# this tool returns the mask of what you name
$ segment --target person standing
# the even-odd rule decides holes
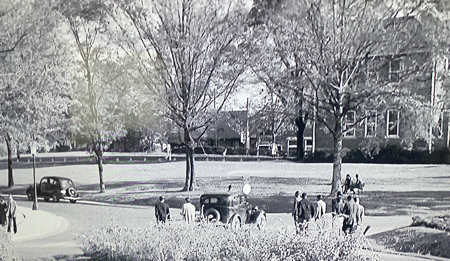
[[[342,198],[342,194],[339,190],[339,192],[337,192],[337,196],[336,198],[332,200],[332,213],[333,217],[335,217],[341,214],[342,214],[344,205]]]
[[[159,199],[159,203],[158,201],[155,205],[155,211],[156,221],[159,222],[165,223],[167,221],[165,220],[170,220],[170,215],[169,206],[166,202],[165,204],[165,198],[164,196],[160,196]]]
[[[294,219],[294,223],[296,230],[297,235],[299,231],[298,215],[299,205],[299,204],[302,199],[301,200],[300,192],[298,191],[296,191],[294,195],[295,196],[294,201],[293,209],[292,211],[292,215]]]
[[[357,207],[356,218],[356,225],[362,225],[363,220],[365,215],[365,210],[364,206],[360,205],[360,199],[357,197],[355,197],[354,200]]]
[[[344,219],[342,229],[346,235],[353,232],[355,230],[356,222],[356,215],[358,207],[357,206],[354,201],[352,196],[350,194],[347,198],[347,202],[345,204],[343,213],[344,217]]]
[[[302,199],[299,204],[298,217],[298,222],[300,226],[300,231],[304,231],[307,227],[309,220],[314,216],[314,212],[315,212],[314,206],[311,201],[307,198],[307,193],[303,193],[302,195]]]
[[[187,223],[193,223],[195,220],[195,207],[191,202],[190,198],[188,197],[185,198],[185,202],[182,206],[182,213],[181,213],[184,219]]]
[[[10,193],[9,197],[8,210],[7,212],[9,220],[8,223],[8,227],[7,231],[10,232],[11,232],[11,225],[13,225],[13,228],[14,234],[17,233],[16,215],[17,205],[16,201],[14,200],[12,195]]]
[[[7,221],[7,216],[8,206],[6,202],[4,201],[4,197],[2,196],[0,196],[0,224],[2,227],[6,227]]]
[[[315,215],[315,220],[322,218],[322,217],[326,212],[326,204],[323,200],[323,196],[322,195],[318,195],[317,198],[318,199],[317,204]]]

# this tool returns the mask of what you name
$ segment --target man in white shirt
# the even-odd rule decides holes
[[[318,199],[316,208],[317,208],[315,215],[315,220],[317,220],[321,218],[326,212],[326,204],[323,200],[323,196],[322,195],[318,195],[317,198]]]
[[[182,206],[182,214],[184,219],[187,223],[191,223],[195,222],[195,207],[191,202],[190,198],[188,196],[186,199],[185,197],[185,202]]]

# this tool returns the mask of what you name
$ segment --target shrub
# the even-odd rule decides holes
[[[0,260],[20,260],[17,256],[14,249],[11,239],[10,233],[7,233],[6,230],[1,227],[0,228]]]
[[[376,260],[375,256],[361,250],[369,245],[363,234],[356,234],[348,236],[342,236],[330,230],[314,230],[305,235],[297,235],[292,231],[288,231],[284,229],[261,231],[252,226],[245,225],[240,229],[230,229],[226,226],[203,223],[197,223],[188,225],[183,222],[172,221],[167,224],[154,224],[144,228],[135,228],[123,227],[116,224],[110,224],[81,237],[82,243],[85,254],[95,259],[110,260],[215,260],[351,260]]]

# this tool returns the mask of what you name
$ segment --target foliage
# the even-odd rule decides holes
[[[186,148],[186,181],[185,190],[193,190],[195,186],[195,178],[193,154],[193,145],[207,130],[214,118],[237,87],[239,83],[239,78],[245,69],[242,59],[242,49],[243,23],[245,15],[245,10],[241,1],[231,1],[227,2],[198,0],[192,1],[167,1],[159,0],[150,2],[144,1],[116,1],[128,19],[128,23],[122,20],[116,19],[117,23],[131,40],[124,49],[133,57],[139,57],[138,63],[142,65],[140,73],[150,92],[158,96],[164,106],[163,111],[167,118],[184,132],[184,141]],[[130,33],[126,32],[129,25],[135,29]]]
[[[144,228],[132,228],[120,226],[113,223],[81,237],[84,253],[91,257],[108,260],[236,260],[376,260],[375,256],[361,250],[370,246],[362,234],[355,234],[348,236],[343,236],[329,229],[311,229],[310,233],[303,235],[295,235],[294,231],[260,231],[254,227],[246,226],[236,230],[220,225],[204,223],[187,224],[183,222],[172,221],[167,224],[152,224]]]
[[[448,232],[450,232],[450,215],[448,214],[446,215],[445,215],[433,217],[422,218],[417,216],[413,217],[413,222],[411,226],[423,226],[431,228],[434,228]]]
[[[57,36],[60,29],[60,18],[53,9],[54,1],[43,2],[13,1],[2,6],[0,17],[0,29],[5,35],[0,36],[0,105],[0,135],[7,145],[9,165],[11,160],[11,153],[12,149],[27,150],[33,142],[39,150],[47,150],[63,138],[68,128],[68,122],[67,112],[71,102],[69,98],[70,93],[69,84],[70,75],[68,71],[70,59],[68,52],[63,40]],[[14,185],[11,166],[9,166],[9,186]]]
[[[448,233],[437,230],[434,230],[415,227],[407,227],[409,228],[404,228],[386,232],[375,236],[375,238],[379,244],[383,244],[386,248],[393,249],[396,251],[408,253],[416,253],[421,255],[442,257],[446,258],[450,258],[450,250],[447,245],[450,245],[450,237]]]
[[[0,250],[1,248],[0,255],[0,260],[11,261],[13,261],[20,260],[15,252],[13,244],[11,241],[11,234],[6,232],[6,229],[0,227]]]

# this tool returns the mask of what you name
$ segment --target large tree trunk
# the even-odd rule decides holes
[[[295,123],[297,127],[297,145],[296,160],[298,161],[302,161],[304,157],[304,141],[303,143],[304,136],[304,132],[306,125],[306,124],[302,116],[301,115],[296,118]]]
[[[341,191],[341,176],[342,154],[342,132],[342,128],[340,124],[337,126],[338,130],[337,132],[333,134],[333,146],[334,144],[333,153],[333,170],[332,185],[331,194],[335,196],[338,191]]]
[[[16,154],[17,162],[21,161],[20,160],[20,145],[18,141],[16,141]]]
[[[196,183],[195,180],[194,163],[194,150],[192,147],[190,155],[190,163],[191,161],[190,167],[191,167],[190,171],[191,179],[190,177],[190,182],[189,191],[193,191],[195,188]]]
[[[95,149],[96,159],[97,157],[97,162],[99,173],[99,179],[100,193],[104,193],[105,191],[105,185],[103,179],[103,150],[100,145],[99,147],[101,148],[96,147]]]
[[[13,187],[14,185],[13,173],[12,162],[12,150],[11,146],[12,146],[11,142],[11,138],[8,133],[7,135],[6,133],[5,138],[6,143],[7,147],[8,161],[8,187]]]
[[[193,179],[193,173],[194,169],[193,162],[193,148],[191,148],[191,142],[189,134],[189,132],[186,127],[184,130],[184,141],[186,149],[185,153],[186,155],[186,174],[185,185],[183,189],[183,191],[190,191],[194,188],[192,187],[195,182],[191,179]]]

